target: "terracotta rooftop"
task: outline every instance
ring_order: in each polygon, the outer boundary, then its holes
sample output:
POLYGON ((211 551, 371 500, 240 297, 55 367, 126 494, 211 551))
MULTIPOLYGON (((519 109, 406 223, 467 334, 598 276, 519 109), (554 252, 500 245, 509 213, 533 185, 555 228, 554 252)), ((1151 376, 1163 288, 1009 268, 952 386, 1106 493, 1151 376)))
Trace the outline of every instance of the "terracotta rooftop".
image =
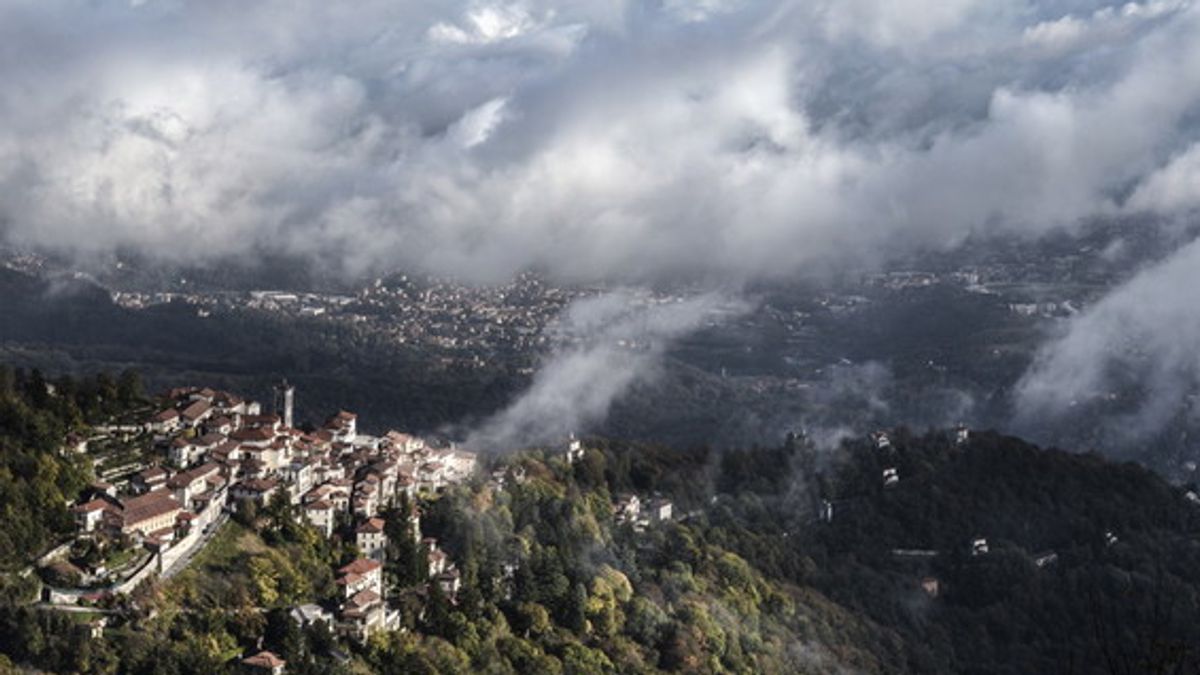
POLYGON ((358 559, 339 569, 339 573, 345 575, 354 574, 363 575, 374 570, 381 568, 381 564, 377 561, 368 559, 358 559))
POLYGON ((180 414, 186 419, 193 420, 198 419, 206 413, 212 406, 205 400, 198 400, 187 406, 180 414))
POLYGON ((280 423, 281 419, 277 415, 269 414, 263 415, 247 415, 242 417, 243 423, 248 426, 272 426, 280 423))
POLYGON ((194 440, 193 444, 198 446, 209 447, 218 445, 226 440, 226 438, 223 434, 215 433, 216 432, 206 434, 194 440))
POLYGON ((170 389, 167 393, 167 397, 173 399, 178 399, 197 391, 197 387, 177 387, 170 389))
POLYGON ((168 408, 156 414, 152 419, 155 422, 165 422, 178 417, 180 412, 173 408, 168 408))
POLYGON ((220 468, 218 464, 209 462, 193 469, 179 473, 167 481, 167 486, 173 489, 177 489, 191 485, 195 481, 201 480, 209 476, 218 472, 220 468))
POLYGON ((381 599, 381 596, 377 593, 369 589, 358 592, 349 601, 359 606, 363 606, 377 601, 381 599))
POLYGON ((132 526, 158 516, 180 510, 181 506, 172 496, 162 491, 158 491, 122 500, 121 505, 121 512, 125 526, 132 526))
POLYGON ((263 427, 257 427, 255 428, 246 428, 235 431, 229 437, 238 441, 268 441, 273 440, 276 433, 269 428, 263 427))
POLYGON ((248 667, 257 668, 268 669, 283 668, 287 662, 272 652, 265 650, 242 660, 242 664, 248 667))
POLYGON ((369 534, 383 533, 385 526, 385 522, 383 519, 376 517, 372 517, 367 520, 356 528, 356 533, 369 534))
POLYGON ((241 481, 243 488, 254 492, 263 493, 267 492, 275 488, 277 484, 277 481, 273 479, 256 479, 252 480, 241 481))
POLYGON ((87 512, 92 512, 112 507, 111 503, 103 499, 96 498, 82 504, 77 505, 73 507, 73 511, 82 513, 87 512))

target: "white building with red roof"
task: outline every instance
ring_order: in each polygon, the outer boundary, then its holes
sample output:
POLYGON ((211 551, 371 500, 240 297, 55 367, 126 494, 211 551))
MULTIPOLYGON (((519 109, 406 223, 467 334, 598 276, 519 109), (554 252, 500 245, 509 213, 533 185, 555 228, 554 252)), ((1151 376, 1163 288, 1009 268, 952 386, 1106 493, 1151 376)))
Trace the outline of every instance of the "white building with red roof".
POLYGON ((103 522, 105 511, 117 508, 112 502, 103 498, 95 498, 73 507, 72 512, 78 533, 88 533, 96 531, 103 522))
POLYGON ((192 402, 182 409, 179 414, 183 425, 189 427, 195 427, 206 420, 213 415, 214 410, 211 404, 206 400, 200 399, 192 402))
POLYGON ((364 643, 376 632, 390 628, 398 623, 398 613, 388 611, 382 597, 372 590, 363 590, 348 598, 341 607, 337 631, 341 636, 364 643))
POLYGON ((335 516, 336 511, 332 503, 324 499, 319 499, 309 502, 302 507, 306 518, 310 524, 327 538, 332 536, 334 528, 335 516))
POLYGON ((382 596, 383 589, 382 584, 382 564, 375 560, 360 558, 339 569, 338 574, 337 584, 343 588, 343 597, 349 598, 363 590, 370 590, 382 596))
POLYGON ((340 411, 327 420, 324 429, 332 433, 334 440, 349 443, 354 441, 357 436, 357 414, 346 411, 340 411))
POLYGON ((230 497, 236 501, 246 500, 255 502, 260 506, 265 505, 279 489, 279 483, 276 479, 253 479, 240 481, 232 486, 229 490, 230 497))
MULTIPOLYGON (((207 494, 223 490, 226 483, 220 472, 221 466, 213 461, 177 474, 167 481, 167 488, 171 490, 176 500, 186 508, 198 510, 193 502, 197 498, 207 494)), ((206 504, 211 500, 205 499, 206 504)))
POLYGON ((381 562, 385 559, 387 540, 385 532, 386 523, 382 518, 372 517, 361 523, 355 530, 356 538, 356 544, 361 554, 367 558, 381 562))
POLYGON ((157 433, 164 434, 172 432, 176 430, 180 427, 181 421, 180 415, 178 410, 174 408, 168 408, 153 416, 150 421, 150 426, 151 430, 157 433))
POLYGON ((142 494, 158 489, 165 488, 167 481, 171 477, 171 473, 165 468, 158 466, 153 466, 145 469, 136 474, 131 480, 131 487, 135 493, 142 494))

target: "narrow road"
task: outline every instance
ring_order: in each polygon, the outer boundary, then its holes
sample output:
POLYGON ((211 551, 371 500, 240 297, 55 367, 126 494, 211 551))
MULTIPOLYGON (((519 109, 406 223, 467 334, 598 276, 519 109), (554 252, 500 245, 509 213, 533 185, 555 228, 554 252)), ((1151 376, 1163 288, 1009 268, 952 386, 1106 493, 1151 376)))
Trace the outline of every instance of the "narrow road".
POLYGON ((210 525, 207 533, 203 533, 192 546, 163 572, 161 579, 169 579, 185 569, 196 555, 203 549, 225 524, 230 516, 223 510, 210 525))
POLYGON ((105 614, 106 615, 119 614, 121 610, 102 609, 93 607, 74 605, 56 604, 43 602, 39 602, 32 605, 35 609, 59 611, 71 613, 105 614))

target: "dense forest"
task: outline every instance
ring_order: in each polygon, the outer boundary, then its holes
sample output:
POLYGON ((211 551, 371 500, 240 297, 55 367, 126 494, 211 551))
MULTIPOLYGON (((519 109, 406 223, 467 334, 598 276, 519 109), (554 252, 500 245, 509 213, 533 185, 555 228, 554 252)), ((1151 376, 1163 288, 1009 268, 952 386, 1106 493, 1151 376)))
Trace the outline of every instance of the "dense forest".
POLYGON ((108 619, 101 638, 87 628, 97 615, 45 611, 33 605, 36 581, 19 573, 21 567, 71 529, 65 505, 92 477, 85 456, 63 450, 64 437, 144 404, 137 374, 47 380, 39 373, 0 369, 0 492, 7 524, 0 532, 0 557, 8 570, 0 587, 0 654, 11 664, 57 672, 210 673, 234 671, 241 655, 265 647, 286 658, 290 672, 469 672, 514 673, 738 672, 1195 673, 1200 663, 1200 507, 1143 467, 1036 447, 995 433, 889 432, 887 444, 866 437, 823 452, 799 436, 779 446, 720 451, 591 439, 582 460, 570 464, 560 451, 536 448, 496 457, 475 481, 388 511, 386 588, 406 630, 376 635, 365 646, 336 641, 321 624, 301 628, 288 614, 298 603, 337 604, 332 570, 358 556, 344 521, 332 541, 315 533, 285 499, 238 514, 184 573, 168 581, 151 581, 128 597, 104 599, 95 609, 108 619), (427 550, 407 527, 411 509, 420 509, 420 536, 434 537, 462 573, 462 588, 452 598, 427 580, 427 550), (620 520, 614 504, 627 495, 670 498, 674 517, 642 528, 620 520))
POLYGON ((1042 450, 1014 438, 984 432, 959 445, 945 432, 914 436, 902 430, 890 436, 891 447, 880 449, 868 441, 846 444, 833 456, 815 457, 797 443, 784 448, 725 454, 721 460, 721 499, 710 515, 709 537, 750 559, 768 577, 811 586, 857 615, 895 632, 902 639, 904 671, 980 673, 1197 672, 1200 660, 1200 509, 1184 493, 1137 464, 1111 464, 1098 456, 1042 450), (830 522, 812 523, 799 506, 809 499, 826 500, 833 510, 830 522), (896 469, 899 481, 887 487, 882 478, 886 469, 896 469), (778 472, 781 463, 795 471, 778 472))
POLYGON ((142 403, 141 381, 136 373, 128 371, 116 377, 105 374, 79 379, 66 376, 49 381, 38 371, 13 370, 0 365, 0 509, 5 523, 0 530, 0 566, 7 570, 19 566, 73 529, 73 522, 66 506, 93 477, 90 461, 66 448, 66 438, 73 432, 84 432, 89 424, 98 423, 142 403))

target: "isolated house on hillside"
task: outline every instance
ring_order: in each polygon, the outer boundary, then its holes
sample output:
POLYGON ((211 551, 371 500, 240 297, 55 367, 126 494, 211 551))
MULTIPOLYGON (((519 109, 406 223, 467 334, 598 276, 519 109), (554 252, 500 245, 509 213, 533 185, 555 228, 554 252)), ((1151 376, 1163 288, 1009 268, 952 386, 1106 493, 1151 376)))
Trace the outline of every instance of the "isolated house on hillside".
POLYGON ((978 556, 989 553, 989 545, 987 539, 983 538, 975 538, 971 544, 971 556, 978 556))
POLYGON ((875 445, 878 450, 889 451, 892 449, 892 443, 888 433, 881 431, 879 431, 872 434, 872 440, 874 441, 875 445))
POLYGON ((582 442, 572 433, 569 437, 565 450, 565 458, 569 464, 574 464, 579 461, 584 457, 585 451, 582 442))
POLYGON ((287 662, 272 652, 264 650, 242 660, 241 664, 244 671, 248 673, 278 675, 282 675, 285 671, 287 662))
POLYGON ((970 430, 967 426, 959 424, 955 431, 955 443, 960 446, 966 444, 970 439, 970 430))

